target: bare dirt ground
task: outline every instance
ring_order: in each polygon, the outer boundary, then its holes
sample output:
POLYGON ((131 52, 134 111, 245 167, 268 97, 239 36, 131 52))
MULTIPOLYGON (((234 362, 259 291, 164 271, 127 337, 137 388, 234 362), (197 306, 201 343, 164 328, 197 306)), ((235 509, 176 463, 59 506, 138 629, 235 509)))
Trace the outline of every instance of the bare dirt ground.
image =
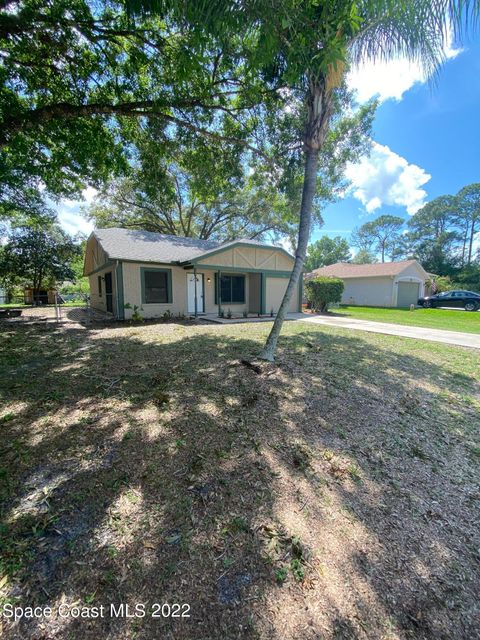
POLYGON ((70 323, 79 324, 98 324, 104 326, 108 323, 112 325, 112 319, 100 311, 94 310, 86 306, 67 306, 59 305, 57 309, 52 305, 46 306, 26 306, 21 308, 22 312, 20 316, 8 321, 11 326, 30 324, 53 324, 51 323, 60 324, 70 323))
POLYGON ((5 640, 92 640, 375 639, 454 639, 479 637, 479 465, 480 391, 478 354, 470 350, 375 334, 350 335, 338 329, 286 323, 276 364, 248 364, 270 328, 266 325, 188 326, 173 324, 90 329, 73 324, 11 324, 0 322, 0 605, 52 607, 52 615, 17 622, 0 618, 5 640), (145 604, 145 617, 111 616, 110 604, 145 604), (90 613, 105 607, 104 616, 74 618, 72 605, 90 613), (191 605, 178 610, 151 608, 155 603, 191 605))

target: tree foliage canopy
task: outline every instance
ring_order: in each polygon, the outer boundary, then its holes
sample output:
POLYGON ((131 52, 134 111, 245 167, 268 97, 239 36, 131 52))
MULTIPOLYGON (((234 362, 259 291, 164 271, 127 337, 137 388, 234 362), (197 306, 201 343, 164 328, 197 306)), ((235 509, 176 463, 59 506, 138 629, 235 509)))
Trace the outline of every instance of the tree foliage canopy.
POLYGON ((355 255, 352 260, 352 263, 357 264, 368 264, 377 263, 377 258, 373 253, 368 250, 364 249, 360 249, 355 255))
POLYGON ((457 212, 455 221, 459 226, 462 239, 462 253, 461 258, 462 266, 470 265, 474 256, 474 240, 477 233, 480 232, 480 183, 473 183, 462 188, 458 193, 456 197, 457 212))
POLYGON ((339 236, 331 238, 325 235, 308 247, 307 256, 304 265, 305 271, 310 272, 317 268, 341 262, 348 262, 351 258, 350 248, 347 240, 339 236))
POLYGON ((126 169, 131 135, 144 117, 155 118, 164 130, 180 130, 182 134, 193 133, 225 144, 248 145, 247 139, 255 126, 248 112, 258 101, 256 94, 262 86, 253 73, 230 54, 226 43, 206 37, 200 38, 179 24, 156 17, 143 17, 132 20, 119 2, 97 4, 86 0, 57 0, 45 3, 38 0, 14 0, 0 5, 0 50, 2 57, 2 72, 0 78, 0 196, 5 214, 22 204, 31 205, 25 197, 27 191, 38 196, 40 187, 53 195, 70 196, 77 194, 86 183, 97 186, 126 169))
POLYGON ((373 250, 381 255, 381 261, 385 263, 385 258, 387 253, 393 256, 400 240, 400 231, 404 223, 404 219, 398 216, 388 215, 382 215, 374 220, 364 224, 353 232, 352 237, 353 244, 361 250, 369 252, 373 250))
MULTIPOLYGON (((235 237, 254 237, 287 235, 295 242, 302 187, 302 158, 298 146, 291 143, 301 134, 301 116, 279 109, 263 119, 265 138, 276 160, 274 168, 262 159, 234 145, 219 146, 203 138, 168 134, 154 122, 136 132, 134 146, 134 160, 127 176, 107 183, 96 201, 85 213, 100 226, 136 227, 169 234, 208 238, 231 239, 235 237)), ((335 200, 345 187, 344 172, 347 162, 353 162, 368 150, 371 125, 376 104, 372 102, 356 109, 351 95, 343 89, 336 101, 332 127, 322 155, 313 215, 316 224, 322 225, 321 210, 325 202, 335 200)))
POLYGON ((459 239, 459 232, 454 222, 457 212, 457 202, 455 196, 445 195, 431 201, 414 214, 408 222, 408 233, 407 237, 409 254, 419 260, 427 270, 437 274, 448 275, 457 263, 456 245, 459 239))
POLYGON ((26 285, 32 286, 34 290, 39 290, 42 286, 55 284, 56 282, 74 278, 75 274, 71 266, 72 260, 80 254, 80 249, 62 229, 55 225, 47 229, 41 229, 37 227, 22 227, 14 230, 0 252, 0 278, 14 278, 26 285))

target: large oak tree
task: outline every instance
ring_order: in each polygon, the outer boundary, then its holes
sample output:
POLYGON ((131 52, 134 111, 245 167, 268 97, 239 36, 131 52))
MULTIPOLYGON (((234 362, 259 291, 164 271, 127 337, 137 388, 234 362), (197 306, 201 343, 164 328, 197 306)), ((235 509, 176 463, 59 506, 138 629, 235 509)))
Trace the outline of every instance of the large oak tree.
POLYGON ((43 195, 73 197, 88 183, 95 186, 126 170, 132 132, 145 117, 154 118, 163 129, 191 132, 222 144, 248 145, 247 136, 254 127, 248 114, 251 106, 259 102, 251 97, 261 85, 250 70, 232 58, 221 42, 204 37, 201 41, 180 24, 154 17, 131 20, 121 2, 96 3, 89 0, 3 0, 0 8, 0 218, 21 211, 35 213, 43 209, 43 195))

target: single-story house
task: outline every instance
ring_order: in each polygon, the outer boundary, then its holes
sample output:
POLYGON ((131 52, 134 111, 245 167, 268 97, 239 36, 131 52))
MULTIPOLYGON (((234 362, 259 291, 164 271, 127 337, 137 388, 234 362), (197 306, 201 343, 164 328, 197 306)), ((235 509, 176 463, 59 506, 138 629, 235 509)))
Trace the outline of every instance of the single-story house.
POLYGON ((390 307, 406 307, 417 303, 418 298, 424 296, 425 282, 428 278, 428 274, 417 260, 406 260, 404 261, 368 264, 338 263, 317 269, 305 276, 306 279, 317 276, 334 276, 343 280, 344 288, 341 303, 350 305, 390 307))
MULTIPOLYGON (((243 239, 224 243, 121 228, 108 228, 94 230, 87 241, 84 269, 84 274, 89 277, 91 302, 92 308, 109 313, 119 319, 131 319, 135 305, 143 318, 161 317, 166 313, 186 315, 217 314, 222 310, 227 314, 229 310, 235 315, 246 313, 267 314, 277 311, 283 298, 294 263, 294 258, 284 249, 247 239, 243 239)), ((301 282, 292 296, 290 311, 301 310, 301 282)))

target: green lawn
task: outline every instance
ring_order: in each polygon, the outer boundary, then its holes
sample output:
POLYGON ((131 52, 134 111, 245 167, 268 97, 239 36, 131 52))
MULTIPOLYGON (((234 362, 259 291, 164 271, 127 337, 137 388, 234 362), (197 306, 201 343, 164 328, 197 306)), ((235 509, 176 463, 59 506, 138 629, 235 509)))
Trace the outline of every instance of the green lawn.
POLYGON ((25 303, 2 303, 4 304, 0 304, 0 309, 5 308, 22 308, 26 307, 25 303))
POLYGON ((478 557, 478 486, 480 455, 480 392, 477 351, 397 337, 289 322, 281 335, 276 364, 247 361, 258 352, 271 326, 267 324, 217 325, 159 324, 88 329, 78 325, 0 325, 0 604, 57 606, 61 603, 108 607, 106 616, 92 619, 59 618, 24 620, 16 627, 2 619, 2 639, 28 638, 154 640, 257 640, 313 638, 464 639, 478 635, 476 584, 480 584, 478 557), (146 603, 146 617, 113 619, 108 612, 109 603, 146 603), (186 604, 190 618, 151 617, 154 602, 186 604))
POLYGON ((347 306, 342 306, 331 311, 354 318, 374 321, 440 329, 473 333, 480 333, 480 312, 465 312, 461 310, 429 309, 418 308, 413 311, 406 309, 347 306))

